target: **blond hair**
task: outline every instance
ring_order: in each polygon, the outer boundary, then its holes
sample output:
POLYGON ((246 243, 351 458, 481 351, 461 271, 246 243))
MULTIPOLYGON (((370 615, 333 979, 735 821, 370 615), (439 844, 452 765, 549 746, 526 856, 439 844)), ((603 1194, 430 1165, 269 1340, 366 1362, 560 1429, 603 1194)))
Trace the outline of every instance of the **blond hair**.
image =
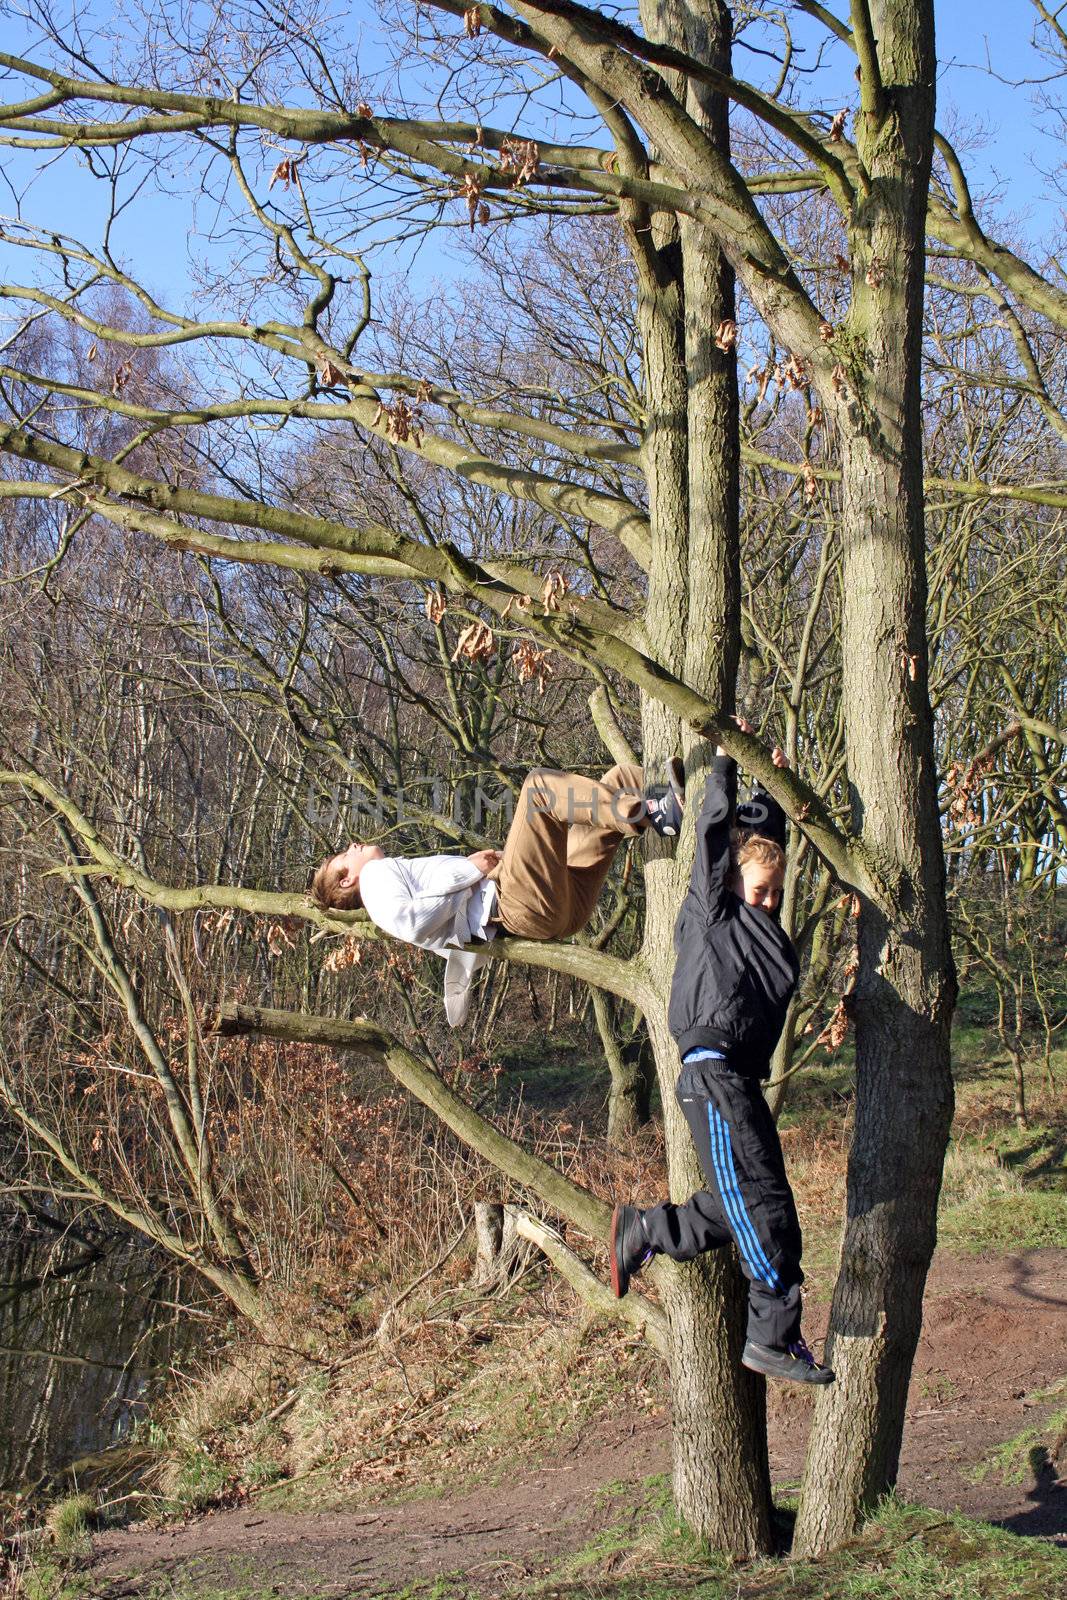
POLYGON ((307 890, 308 896, 314 905, 323 910, 352 910, 361 908, 362 902, 358 885, 341 888, 338 882, 340 874, 336 866, 338 858, 335 854, 327 859, 312 871, 307 890))
POLYGON ((765 836, 741 830, 735 830, 731 838, 731 851, 735 868, 739 869, 752 860, 769 868, 778 870, 784 874, 786 863, 785 852, 777 842, 765 836))

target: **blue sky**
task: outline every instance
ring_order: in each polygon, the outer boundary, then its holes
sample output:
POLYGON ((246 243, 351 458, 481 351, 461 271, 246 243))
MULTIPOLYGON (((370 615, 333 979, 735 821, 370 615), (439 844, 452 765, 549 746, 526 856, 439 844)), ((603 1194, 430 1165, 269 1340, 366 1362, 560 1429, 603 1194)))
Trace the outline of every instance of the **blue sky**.
MULTIPOLYGON (((1035 87, 1013 87, 1008 81, 1044 77, 1050 68, 1030 43, 1036 14, 1027 0, 937 0, 939 124, 964 152, 975 195, 995 194, 1004 229, 1016 232, 1036 257, 1062 226, 1064 202, 1046 176, 1061 161, 1062 140, 1034 105, 1035 87)), ((184 199, 146 191, 118 224, 114 248, 156 292, 173 303, 182 296, 189 282, 189 209, 184 199)), ((103 186, 91 181, 80 159, 67 156, 36 181, 26 199, 25 216, 47 227, 60 226, 95 242, 95 208, 103 200, 103 186)), ((832 110, 855 101, 854 60, 843 47, 834 49, 818 79, 819 103, 832 110)), ((378 257, 376 272, 407 268, 416 287, 455 272, 445 243, 421 251, 416 261, 378 257)), ((347 13, 348 25, 359 40, 360 58, 374 61, 374 36, 381 27, 367 0, 356 0, 347 13)), ((5 154, 3 164, 17 185, 28 158, 5 154)), ((738 53, 737 68, 743 75, 755 77, 758 67, 753 57, 738 53)), ((0 194, 0 210, 10 213, 13 199, 9 190, 0 194)), ((804 41, 807 22, 795 18, 797 38, 804 41)), ((94 0, 98 16, 109 10, 109 0, 94 0)), ((839 14, 848 11, 844 0, 831 0, 839 14)), ((28 262, 22 259, 19 276, 26 281, 28 262)))

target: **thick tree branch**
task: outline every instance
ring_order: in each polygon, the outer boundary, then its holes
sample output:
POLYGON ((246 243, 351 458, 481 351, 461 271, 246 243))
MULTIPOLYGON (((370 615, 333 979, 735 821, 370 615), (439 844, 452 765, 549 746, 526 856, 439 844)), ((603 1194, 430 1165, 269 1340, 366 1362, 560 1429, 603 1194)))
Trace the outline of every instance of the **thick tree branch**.
MULTIPOLYGON (((231 522, 276 534, 293 534, 320 548, 390 557, 450 591, 459 589, 502 617, 523 594, 448 544, 429 546, 373 524, 358 530, 301 513, 174 487, 63 446, 52 444, 13 428, 0 426, 0 449, 72 473, 81 485, 98 484, 158 509, 231 522)), ((677 713, 698 735, 716 739, 765 785, 844 881, 873 899, 891 902, 893 892, 883 883, 861 840, 851 839, 836 824, 822 798, 799 778, 774 766, 765 747, 724 719, 721 711, 619 636, 600 631, 594 613, 584 612, 581 600, 568 600, 567 613, 526 611, 522 626, 583 665, 593 661, 617 671, 677 713)))
MULTIPOLYGON (((362 911, 322 911, 303 893, 255 890, 236 885, 199 885, 180 887, 159 881, 121 857, 108 846, 97 829, 68 796, 37 772, 0 770, 0 788, 18 788, 42 800, 68 826, 92 858, 93 866, 74 863, 55 870, 79 879, 99 873, 135 892, 141 898, 168 911, 181 912, 209 909, 236 910, 275 919, 293 917, 334 933, 377 939, 385 937, 362 911)), ((641 1007, 652 1003, 648 979, 640 960, 626 960, 585 945, 499 937, 480 949, 497 959, 555 971, 604 989, 641 1007)))

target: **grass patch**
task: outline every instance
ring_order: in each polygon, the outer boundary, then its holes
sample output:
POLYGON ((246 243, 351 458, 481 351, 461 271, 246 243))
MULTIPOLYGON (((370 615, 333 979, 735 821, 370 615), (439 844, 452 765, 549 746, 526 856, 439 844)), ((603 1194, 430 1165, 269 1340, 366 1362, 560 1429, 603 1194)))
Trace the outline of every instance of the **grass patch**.
POLYGON ((1031 1185, 1019 1168, 1005 1165, 997 1149, 984 1140, 970 1138, 952 1144, 946 1160, 939 1216, 940 1241, 963 1251, 1030 1249, 1061 1245, 1067 1232, 1067 1197, 1054 1190, 1031 1185))
MULTIPOLYGON (((606 1532, 548 1580, 525 1588, 532 1600, 679 1600, 682 1595, 704 1600, 1004 1600, 1062 1600, 1067 1594, 1067 1553, 956 1515, 943 1515, 890 1499, 857 1537, 821 1561, 798 1561, 783 1557, 732 1567, 701 1552, 694 1539, 662 1512, 662 1483, 655 1479, 639 1527, 633 1518, 606 1532)), ((520 1591, 506 1588, 495 1593, 517 1596, 520 1591)), ((471 1589, 453 1590, 456 1600, 471 1589)))
POLYGON ((69 1496, 57 1501, 49 1508, 45 1521, 45 1528, 55 1554, 62 1559, 76 1558, 87 1554, 91 1545, 90 1531, 96 1519, 96 1502, 91 1495, 82 1493, 69 1496))
POLYGON ((276 1600, 283 1595, 294 1600, 337 1600, 337 1584, 313 1571, 296 1575, 289 1569, 273 1569, 249 1557, 228 1561, 221 1567, 209 1561, 185 1560, 179 1568, 154 1575, 117 1575, 104 1586, 90 1572, 72 1572, 61 1564, 36 1563, 19 1576, 11 1600, 276 1600))
POLYGON ((442 1418, 437 1438, 453 1462, 449 1472, 454 1473, 457 1454, 462 1459, 465 1480, 495 1481, 514 1472, 518 1464, 564 1442, 590 1420, 623 1398, 630 1409, 654 1410, 660 1400, 653 1362, 645 1344, 627 1330, 586 1315, 561 1323, 553 1321, 539 1328, 530 1323, 523 1344, 524 1358, 516 1362, 514 1349, 500 1360, 475 1368, 442 1418))

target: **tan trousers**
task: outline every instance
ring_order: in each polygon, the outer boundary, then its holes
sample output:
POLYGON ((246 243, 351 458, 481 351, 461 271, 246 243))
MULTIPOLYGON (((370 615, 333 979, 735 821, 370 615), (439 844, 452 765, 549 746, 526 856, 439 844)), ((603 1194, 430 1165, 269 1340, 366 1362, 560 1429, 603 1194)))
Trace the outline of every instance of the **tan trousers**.
POLYGON ((523 785, 497 874, 500 919, 507 930, 521 937, 544 940, 566 937, 581 929, 591 916, 621 839, 643 832, 648 818, 642 791, 643 774, 639 766, 628 764, 612 767, 599 781, 573 774, 544 770, 530 773, 523 785))

